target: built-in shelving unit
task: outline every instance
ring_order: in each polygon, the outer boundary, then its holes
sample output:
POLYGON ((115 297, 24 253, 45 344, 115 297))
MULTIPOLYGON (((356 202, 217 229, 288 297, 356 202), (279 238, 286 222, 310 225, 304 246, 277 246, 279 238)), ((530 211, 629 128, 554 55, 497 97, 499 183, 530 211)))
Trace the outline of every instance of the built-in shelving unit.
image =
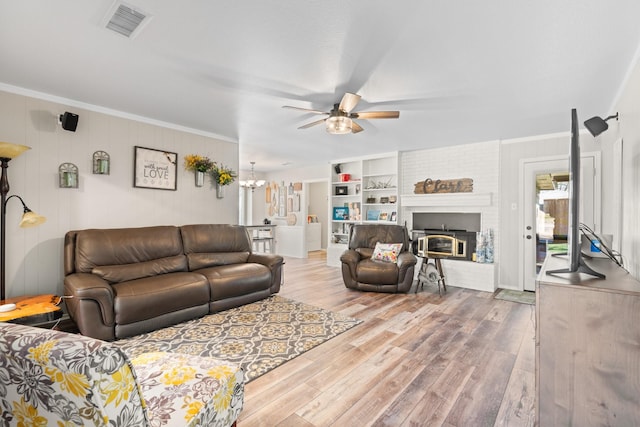
POLYGON ((337 160, 330 163, 329 216, 330 221, 327 254, 327 265, 340 266, 340 256, 347 246, 350 227, 354 224, 367 223, 398 223, 400 213, 398 191, 399 186, 398 169, 398 152, 356 158, 337 160))

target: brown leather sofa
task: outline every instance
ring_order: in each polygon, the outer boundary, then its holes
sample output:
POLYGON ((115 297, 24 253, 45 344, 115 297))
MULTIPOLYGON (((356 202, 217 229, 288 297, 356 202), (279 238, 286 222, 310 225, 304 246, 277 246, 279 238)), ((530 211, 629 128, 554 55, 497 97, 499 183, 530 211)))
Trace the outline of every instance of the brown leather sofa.
POLYGON ((82 334, 104 340, 112 340, 132 336, 205 315, 263 299, 279 291, 282 278, 283 257, 273 254, 253 253, 250 235, 245 227, 232 225, 201 224, 194 225, 112 229, 91 229, 68 232, 65 236, 64 259, 64 286, 68 311, 82 334))
POLYGON ((343 281, 347 288, 366 291, 396 293, 401 292, 409 292, 413 282, 414 271, 417 259, 410 251, 410 242, 406 226, 387 224, 356 224, 351 227, 349 238, 348 248, 341 256, 343 281), (371 259, 377 242, 384 243, 402 243, 402 248, 397 257, 397 262, 386 262, 371 259))

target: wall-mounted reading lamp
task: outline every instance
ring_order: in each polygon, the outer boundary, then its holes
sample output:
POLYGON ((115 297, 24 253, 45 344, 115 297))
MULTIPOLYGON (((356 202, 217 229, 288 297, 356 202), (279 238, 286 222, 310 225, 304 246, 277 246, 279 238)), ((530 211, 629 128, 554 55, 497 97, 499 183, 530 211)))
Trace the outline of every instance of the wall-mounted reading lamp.
MULTIPOLYGON (((36 214, 29 209, 20 196, 14 195, 7 197, 10 189, 7 173, 8 164, 10 160, 18 156, 31 147, 3 142, 0 142, 0 164, 2 169, 0 179, 0 270, 0 300, 5 300, 5 280, 6 276, 5 259, 5 249, 6 207, 7 203, 11 198, 16 197, 22 202, 24 213, 19 227, 25 228, 39 225, 45 222, 46 218, 36 214)), ((12 304, 0 305, 0 311, 8 311, 16 306, 12 304)))
POLYGON ((611 115, 604 119, 598 116, 593 117, 585 121, 584 124, 591 134, 595 137, 607 130, 608 126, 607 121, 614 118, 618 121, 618 113, 614 114, 616 115, 611 115))

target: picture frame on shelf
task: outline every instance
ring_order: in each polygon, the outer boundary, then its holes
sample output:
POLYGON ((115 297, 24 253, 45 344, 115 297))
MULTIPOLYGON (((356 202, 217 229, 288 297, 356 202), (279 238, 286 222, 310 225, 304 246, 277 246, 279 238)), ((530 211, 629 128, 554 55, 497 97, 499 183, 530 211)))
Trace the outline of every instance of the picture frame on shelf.
POLYGON ((359 221, 361 218, 361 211, 360 202, 351 202, 347 205, 349 209, 349 220, 359 221))
POLYGON ((378 219, 380 221, 387 221, 388 219, 388 212, 380 212, 378 219))
POLYGON ((379 220, 380 212, 379 210, 368 210, 367 213, 367 221, 375 221, 379 220))
POLYGON ((349 217, 349 208, 347 207, 333 207, 333 219, 334 221, 338 221, 347 220, 349 217))
POLYGON ((336 186, 335 189, 335 195, 348 195, 348 186, 336 186))
POLYGON ((390 219, 388 219, 392 222, 395 222, 397 219, 397 213, 398 212, 394 211, 392 213, 391 211, 390 219))

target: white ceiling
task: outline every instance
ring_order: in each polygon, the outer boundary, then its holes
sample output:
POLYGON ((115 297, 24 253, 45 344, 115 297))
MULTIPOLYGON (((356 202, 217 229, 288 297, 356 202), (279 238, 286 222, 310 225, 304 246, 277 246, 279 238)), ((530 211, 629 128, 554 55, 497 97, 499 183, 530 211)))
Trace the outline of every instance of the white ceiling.
POLYGON ((132 0, 127 2, 154 16, 137 38, 129 39, 103 28, 104 17, 113 0, 40 0, 0 1, 0 83, 181 126, 239 141, 241 169, 249 169, 249 161, 256 161, 256 171, 279 170, 286 161, 294 168, 370 153, 430 148, 440 146, 568 131, 570 108, 577 108, 581 121, 594 115, 608 115, 640 43, 640 0, 467 0, 359 1, 337 0, 194 0, 190 1, 132 0), (280 107, 290 105, 328 111, 348 91, 363 95, 355 111, 400 110, 399 120, 360 120, 364 133, 329 136, 321 125, 298 131, 297 127, 322 117, 280 107))

